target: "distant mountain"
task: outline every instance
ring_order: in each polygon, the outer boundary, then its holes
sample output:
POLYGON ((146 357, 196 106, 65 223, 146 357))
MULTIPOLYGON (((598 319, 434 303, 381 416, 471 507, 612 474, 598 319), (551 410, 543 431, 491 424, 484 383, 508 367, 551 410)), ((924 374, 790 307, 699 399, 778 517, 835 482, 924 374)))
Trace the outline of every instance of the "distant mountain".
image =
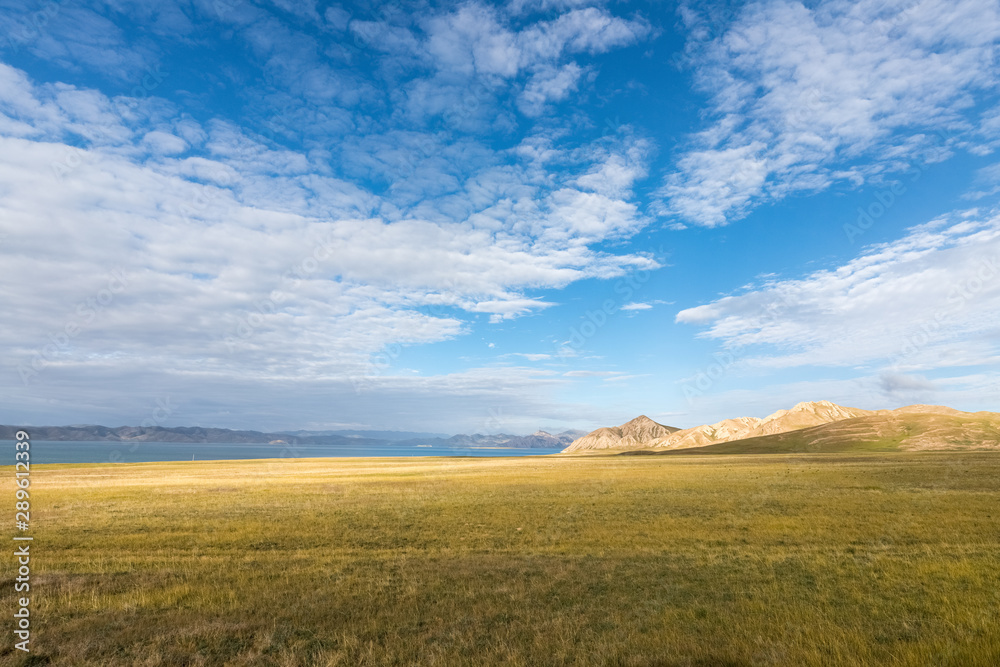
POLYGON ((677 428, 660 424, 642 415, 618 427, 606 427, 598 429, 575 440, 563 452, 569 452, 587 450, 620 449, 648 447, 652 444, 681 430, 677 428))
POLYGON ((571 443, 576 439, 585 434, 585 431, 575 430, 565 431, 558 434, 553 434, 540 430, 530 435, 524 436, 514 436, 503 445, 504 447, 525 448, 549 448, 565 446, 571 443))
POLYGON ((948 408, 946 413, 936 413, 923 409, 912 409, 938 406, 912 406, 892 411, 885 410, 866 416, 851 418, 797 430, 684 449, 648 449, 622 452, 626 454, 652 453, 657 454, 738 454, 771 453, 819 453, 881 451, 984 450, 1000 451, 1000 414, 988 412, 966 413, 948 408))
MULTIPOLYGON (((455 447, 557 448, 567 446, 584 431, 568 431, 555 435, 540 431, 528 436, 518 436, 505 434, 489 435, 476 434, 451 436, 429 433, 386 431, 294 431, 269 433, 265 432, 196 427, 109 427, 97 425, 27 427, 33 440, 49 441, 173 442, 182 443, 266 443, 306 445, 332 445, 369 446, 373 447, 404 444, 455 447)), ((23 427, 0 425, 0 440, 14 440, 16 432, 23 427)))
MULTIPOLYGON (((929 414, 933 415, 960 416, 969 414, 941 406, 914 405, 894 410, 879 410, 873 411, 840 406, 828 401, 801 402, 789 410, 780 410, 764 418, 744 417, 728 419, 712 424, 685 429, 658 436, 645 432, 629 440, 621 438, 616 443, 608 437, 608 433, 623 429, 628 425, 614 429, 599 429, 576 441, 564 451, 571 452, 611 448, 620 449, 687 450, 719 445, 719 443, 746 442, 750 439, 799 432, 803 430, 830 424, 837 424, 864 418, 872 418, 872 424, 882 424, 884 419, 890 416, 929 414)), ((777 438, 773 443, 791 442, 795 439, 777 438)), ((721 451, 728 448, 717 447, 711 451, 721 451)), ((646 418, 641 416, 629 424, 646 418)), ((976 413, 987 415, 995 413, 976 413)), ((889 420, 893 424, 898 422, 889 420)))
POLYGON ((335 430, 319 431, 297 430, 295 431, 281 431, 280 433, 303 437, 330 436, 338 436, 350 438, 363 438, 393 442, 427 438, 449 438, 449 434, 426 432, 392 431, 382 430, 335 430))
MULTIPOLYGON (((112 441, 135 442, 218 443, 263 443, 380 445, 386 441, 332 435, 298 436, 285 433, 268 433, 252 431, 197 427, 143 427, 125 426, 112 428, 98 425, 53 426, 27 427, 33 440, 52 441, 112 441)), ((13 440, 20 427, 10 426, 0 426, 0 440, 13 440)))
POLYGON ((566 447, 586 432, 578 430, 569 430, 555 435, 541 430, 530 435, 520 436, 505 434, 486 435, 480 434, 467 435, 463 434, 453 436, 449 438, 424 438, 405 441, 399 444, 407 444, 444 447, 471 448, 493 447, 516 448, 549 448, 566 447))

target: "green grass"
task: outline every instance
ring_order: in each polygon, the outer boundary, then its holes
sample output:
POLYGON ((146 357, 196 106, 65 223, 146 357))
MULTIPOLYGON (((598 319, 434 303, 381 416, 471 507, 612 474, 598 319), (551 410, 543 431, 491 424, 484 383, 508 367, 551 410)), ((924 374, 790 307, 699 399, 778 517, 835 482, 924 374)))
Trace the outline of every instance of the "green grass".
MULTIPOLYGON (((33 468, 32 607, 36 664, 106 665, 915 665, 995 666, 1000 658, 1000 457, 989 453, 896 453, 860 455, 572 457, 484 459, 348 459, 55 466, 33 468)), ((13 608, 12 559, 7 556, 1 591, 8 611, 13 608)), ((24 664, 7 643, 0 663, 24 664)))

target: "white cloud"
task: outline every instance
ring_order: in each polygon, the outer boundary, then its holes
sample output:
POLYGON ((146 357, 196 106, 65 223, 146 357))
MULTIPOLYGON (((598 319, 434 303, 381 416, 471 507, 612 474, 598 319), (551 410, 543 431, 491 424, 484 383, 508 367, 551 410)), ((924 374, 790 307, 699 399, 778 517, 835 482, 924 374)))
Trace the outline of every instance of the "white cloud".
MULTIPOLYGON (((220 62, 212 94, 232 85, 245 93, 239 118, 203 118, 205 99, 188 108, 199 92, 183 90, 171 71, 149 74, 158 54, 131 46, 120 31, 80 37, 81 58, 47 41, 32 49, 58 66, 87 71, 92 81, 114 78, 118 97, 66 83, 41 84, 0 63, 0 232, 9 269, 39 276, 0 295, 0 305, 25 322, 0 334, 14 371, 37 364, 41 373, 24 388, 29 403, 100 377, 124 387, 172 387, 211 412, 226 387, 260 386, 232 400, 244 419, 261 408, 263 393, 279 394, 283 383, 312 382, 339 399, 356 389, 347 380, 362 378, 372 405, 403 394, 403 387, 454 398, 450 388, 467 381, 473 395, 535 415, 523 405, 547 406, 543 390, 509 381, 521 397, 494 398, 491 369, 413 383, 372 361, 389 352, 466 335, 477 323, 500 322, 550 307, 536 290, 562 288, 580 279, 609 278, 659 266, 647 253, 613 254, 597 244, 626 238, 648 224, 630 190, 647 169, 648 155, 632 138, 611 137, 580 145, 559 129, 565 119, 539 120, 539 143, 552 163, 543 163, 522 144, 517 107, 545 116, 556 102, 575 103, 595 69, 572 61, 576 54, 596 54, 636 42, 650 33, 647 23, 568 3, 534 22, 473 2, 414 18, 383 12, 381 21, 356 21, 334 6, 321 18, 313 5, 280 2, 276 13, 258 3, 237 3, 219 12, 203 3, 195 8, 233 38, 243 70, 220 62), (104 292, 112 270, 127 277, 125 288, 82 323, 81 306, 104 292), (298 29, 285 12, 321 26, 325 35, 298 29), (338 50, 323 41, 333 31, 355 39, 338 50), (499 130, 488 141, 466 133, 499 130)), ((158 32, 168 26, 139 6, 122 6, 123 16, 158 32)), ((164 20, 178 28, 169 40, 189 40, 196 27, 176 12, 164 20)))
POLYGON ((651 29, 644 21, 624 19, 612 15, 604 9, 592 7, 571 10, 550 21, 540 21, 516 32, 507 27, 503 18, 496 9, 473 2, 462 5, 453 12, 430 17, 426 23, 427 40, 426 49, 438 67, 468 75, 475 74, 505 78, 515 77, 521 70, 553 63, 567 53, 601 53, 639 41, 650 35, 651 29))
MULTIPOLYGON (((979 117, 973 102, 991 100, 995 96, 993 50, 1000 35, 1000 7, 990 0, 926 0, 916 3, 840 0, 810 8, 791 0, 749 3, 723 35, 705 44, 694 40, 691 47, 701 63, 695 73, 701 86, 711 97, 716 122, 696 137, 659 193, 665 200, 661 211, 701 225, 714 226, 736 219, 763 201, 779 199, 792 193, 822 190, 839 178, 855 182, 904 169, 908 164, 944 159, 953 148, 968 146, 979 117)), ((691 23, 692 34, 698 36, 697 11, 690 7, 683 14, 691 23)), ((990 132, 989 120, 983 119, 980 131, 990 132)))
POLYGON ((629 196, 636 181, 643 179, 647 174, 646 168, 652 148, 650 142, 639 139, 632 139, 624 143, 621 150, 594 155, 595 164, 588 172, 575 180, 575 185, 612 197, 620 197, 629 196))
POLYGON ((469 75, 474 74, 512 77, 518 73, 521 57, 514 33, 501 25, 497 10, 475 3, 461 5, 455 12, 433 17, 427 21, 428 38, 426 48, 439 67, 469 75))
POLYGON ((977 170, 974 182, 974 187, 983 189, 972 190, 965 195, 965 198, 976 200, 996 194, 1000 191, 1000 162, 977 170))
POLYGON ((652 304, 644 303, 634 303, 629 303, 622 306, 620 310, 627 311, 635 311, 648 310, 653 308, 652 304))
POLYGON ((17 71, 0 67, 0 73, 11 82, 3 108, 21 135, 39 139, 0 137, 0 180, 9 191, 0 204, 0 233, 9 234, 4 248, 9 270, 39 276, 0 297, 0 305, 25 323, 0 335, 15 364, 30 367, 51 338, 78 321, 77 306, 100 293, 113 268, 129 276, 127 287, 69 340, 41 358, 44 373, 89 367, 96 359, 159 364, 176 372, 207 372, 265 380, 344 377, 363 371, 371 356, 390 346, 442 341, 465 333, 467 324, 456 311, 500 321, 549 307, 530 290, 562 287, 585 278, 618 276, 633 268, 656 268, 656 262, 643 255, 612 255, 591 249, 588 244, 630 233, 644 224, 631 202, 565 187, 549 191, 533 186, 523 167, 506 172, 511 183, 490 185, 490 168, 474 177, 474 187, 455 179, 467 197, 457 217, 428 220, 397 208, 394 220, 376 215, 350 215, 388 206, 383 198, 327 175, 307 155, 262 145, 231 124, 211 121, 204 129, 187 124, 185 135, 203 141, 208 157, 148 157, 140 143, 165 154, 188 145, 175 134, 153 129, 136 132, 103 116, 110 103, 98 94, 84 96, 93 103, 70 114, 51 87, 34 87, 17 71), (96 136, 91 146, 72 148, 59 140, 71 131, 77 136, 96 136))
POLYGON ((16 51, 26 50, 34 56, 51 62, 70 71, 79 71, 90 68, 101 71, 104 76, 130 86, 142 86, 141 81, 147 69, 155 65, 156 55, 147 40, 129 40, 124 32, 114 22, 90 9, 72 4, 30 5, 15 2, 16 8, 6 8, 0 15, 0 33, 4 34, 9 47, 16 51))
POLYGON ((551 354, 537 353, 539 354, 529 353, 513 353, 512 357, 513 356, 519 356, 524 358, 530 361, 540 361, 547 360, 551 358, 551 354))
POLYGON ((152 152, 165 155, 181 153, 185 151, 188 147, 187 143, 178 136, 168 133, 160 131, 153 131, 146 134, 143 138, 143 143, 150 148, 152 152))
POLYGON ((676 318, 679 323, 707 325, 704 336, 722 341, 727 348, 738 352, 747 365, 773 368, 803 366, 848 366, 871 365, 900 373, 942 368, 998 363, 1000 355, 995 336, 1000 329, 1000 215, 972 211, 940 219, 915 228, 899 241, 869 247, 861 256, 836 269, 818 271, 798 280, 774 280, 743 294, 725 297, 709 304, 680 311, 676 318))
POLYGON ((513 14, 517 14, 535 11, 543 12, 558 9, 574 8, 586 5, 596 5, 605 4, 606 0, 512 0, 508 4, 508 10, 513 14))
POLYGON ((537 70, 523 90, 518 100, 518 105, 524 115, 535 116, 541 115, 545 111, 547 103, 561 101, 577 88, 577 83, 583 71, 576 63, 569 63, 561 68, 543 67, 537 70))
POLYGON ((346 29, 351 18, 351 14, 339 5, 335 5, 328 8, 324 13, 324 17, 328 25, 334 30, 341 31, 346 29))
POLYGON ((627 20, 613 16, 604 9, 589 7, 569 11, 553 21, 541 22, 523 31, 520 36, 524 57, 527 61, 556 59, 564 52, 575 53, 603 53, 615 48, 634 43, 648 36, 652 31, 648 24, 639 19, 627 20))
POLYGON ((607 371, 575 370, 564 372, 563 377, 578 377, 585 378, 596 377, 605 378, 622 374, 621 372, 607 371))
POLYGON ((650 377, 652 374, 632 374, 630 375, 617 375, 609 377, 606 377, 601 380, 604 382, 624 382, 635 379, 646 377, 650 377))

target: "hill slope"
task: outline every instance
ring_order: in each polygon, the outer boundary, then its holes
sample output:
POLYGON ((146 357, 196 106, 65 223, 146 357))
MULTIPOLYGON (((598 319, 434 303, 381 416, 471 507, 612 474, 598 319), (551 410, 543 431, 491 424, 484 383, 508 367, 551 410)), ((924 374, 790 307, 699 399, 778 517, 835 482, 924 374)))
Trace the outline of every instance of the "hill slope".
MULTIPOLYGON (((1000 414, 987 412, 972 413, 942 414, 920 411, 879 411, 878 413, 782 433, 761 436, 691 448, 658 451, 644 450, 640 453, 663 454, 743 454, 766 453, 821 453, 879 451, 986 450, 1000 451, 1000 414)), ((641 452, 636 451, 623 454, 636 454, 641 452)))
POLYGON ((826 401, 801 402, 789 410, 780 410, 764 418, 742 417, 682 430, 659 425, 643 415, 620 427, 598 429, 574 442, 563 452, 603 449, 639 449, 652 447, 670 449, 683 449, 790 431, 851 418, 875 414, 871 411, 845 407, 826 401), (667 432, 654 429, 650 425, 659 426, 667 432))

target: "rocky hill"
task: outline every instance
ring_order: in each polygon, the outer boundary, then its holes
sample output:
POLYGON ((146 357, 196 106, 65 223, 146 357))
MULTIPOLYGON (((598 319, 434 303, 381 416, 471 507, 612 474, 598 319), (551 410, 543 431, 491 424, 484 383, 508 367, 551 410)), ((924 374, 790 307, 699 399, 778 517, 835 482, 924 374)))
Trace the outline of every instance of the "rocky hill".
POLYGON ((881 451, 987 450, 1000 451, 1000 414, 987 412, 967 413, 950 409, 945 413, 936 413, 926 410, 912 410, 878 411, 873 414, 787 432, 742 439, 686 449, 646 449, 623 452, 629 454, 647 453, 668 454, 744 454, 767 453, 827 453, 881 451))
POLYGON ((598 429, 572 442, 564 452, 610 449, 624 449, 651 446, 647 443, 655 442, 681 430, 677 428, 660 424, 642 415, 618 427, 607 427, 598 429))
MULTIPOLYGON (((657 436, 653 430, 632 429, 633 437, 627 438, 615 435, 634 422, 645 420, 655 424, 643 416, 621 427, 598 429, 572 443, 564 452, 575 452, 603 449, 643 449, 666 450, 700 448, 726 443, 796 432, 825 425, 852 422, 857 419, 870 418, 870 422, 858 422, 873 425, 902 423, 890 417, 905 415, 932 415, 958 417, 970 414, 942 406, 914 405, 892 410, 866 410, 841 406, 828 401, 800 402, 789 410, 780 410, 764 418, 741 417, 681 430, 666 427, 670 432, 657 436)), ((976 413, 986 415, 995 413, 976 413)))

